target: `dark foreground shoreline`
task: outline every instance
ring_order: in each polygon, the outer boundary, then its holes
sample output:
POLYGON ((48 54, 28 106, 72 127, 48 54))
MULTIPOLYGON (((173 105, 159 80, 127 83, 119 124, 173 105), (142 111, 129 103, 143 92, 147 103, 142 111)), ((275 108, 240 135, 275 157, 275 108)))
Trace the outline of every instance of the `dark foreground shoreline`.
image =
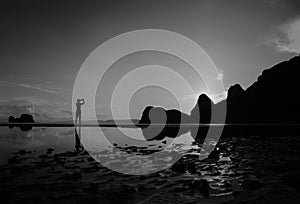
MULTIPOLYGON (((73 151, 57 152, 50 148, 43 154, 35 156, 30 152, 23 150, 15 153, 5 164, 0 166, 0 196, 2 203, 128 203, 225 203, 229 204, 242 203, 246 204, 255 203, 300 203, 300 137, 286 134, 279 137, 265 137, 261 135, 245 137, 223 137, 219 142, 218 149, 206 159, 201 160, 193 154, 187 154, 170 167, 157 173, 139 176, 124 175, 113 171, 103 166, 96 161, 85 151, 73 151)), ((126 162, 112 152, 102 152, 103 155, 108 154, 112 161, 126 162)))

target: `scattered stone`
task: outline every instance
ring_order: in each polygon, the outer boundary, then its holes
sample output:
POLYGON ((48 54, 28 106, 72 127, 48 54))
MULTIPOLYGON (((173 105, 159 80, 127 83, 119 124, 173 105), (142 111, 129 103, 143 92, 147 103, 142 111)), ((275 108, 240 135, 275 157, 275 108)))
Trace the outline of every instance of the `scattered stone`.
POLYGON ((194 174, 197 173, 197 170, 194 163, 191 163, 187 165, 187 170, 190 174, 194 174))
POLYGON ((172 170, 173 171, 177 173, 185 173, 186 172, 185 165, 183 162, 177 161, 179 162, 175 162, 177 163, 173 164, 171 168, 172 170))
POLYGON ((24 155, 28 152, 25 150, 20 150, 16 153, 20 155, 24 155))
POLYGON ((209 154, 208 159, 219 160, 220 158, 220 151, 216 149, 214 150, 209 154))
POLYGON ((46 150, 49 151, 54 151, 54 149, 50 147, 46 150))
POLYGON ((209 197, 209 190, 211 189, 207 180, 202 179, 200 180, 196 179, 191 183, 190 187, 192 190, 193 191, 198 191, 203 194, 203 197, 209 197))
POLYGON ((219 160, 219 162, 230 162, 231 161, 230 157, 221 157, 219 160))
POLYGON ((94 158, 91 157, 87 158, 88 163, 89 162, 91 162, 95 161, 94 158))
POLYGON ((45 154, 43 154, 38 157, 41 159, 46 159, 50 158, 49 155, 45 154))
POLYGON ((49 147, 46 152, 46 154, 50 154, 55 150, 53 148, 49 147))

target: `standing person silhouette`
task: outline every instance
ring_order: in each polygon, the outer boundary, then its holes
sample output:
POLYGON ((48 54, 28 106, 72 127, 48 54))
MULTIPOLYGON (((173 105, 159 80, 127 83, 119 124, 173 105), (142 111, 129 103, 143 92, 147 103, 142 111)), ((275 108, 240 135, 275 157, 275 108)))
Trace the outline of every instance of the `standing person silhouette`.
POLYGON ((84 99, 77 99, 76 107, 76 111, 75 128, 75 147, 76 151, 80 151, 80 149, 83 150, 83 147, 80 141, 81 141, 81 106, 85 104, 84 99), (77 120, 79 120, 79 127, 77 132, 77 130, 77 120))
POLYGON ((81 106, 85 104, 84 99, 77 99, 76 108, 76 115, 75 124, 77 127, 77 120, 79 120, 79 129, 81 125, 81 106))

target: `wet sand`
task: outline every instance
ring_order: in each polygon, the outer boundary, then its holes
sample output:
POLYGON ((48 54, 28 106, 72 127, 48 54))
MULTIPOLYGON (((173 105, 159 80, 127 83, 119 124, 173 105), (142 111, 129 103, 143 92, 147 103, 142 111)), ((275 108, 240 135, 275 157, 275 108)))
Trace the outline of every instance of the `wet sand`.
MULTIPOLYGON (((191 150, 171 167, 154 174, 138 176, 131 176, 118 173, 104 167, 97 162, 85 151, 79 152, 74 151, 58 152, 50 148, 40 155, 36 155, 31 152, 24 150, 17 152, 4 164, 0 168, 0 193, 1 203, 139 203, 300 203, 300 197, 300 153, 300 138, 296 136, 269 137, 265 138, 261 136, 224 138, 219 141, 218 148, 206 159, 200 160, 195 151, 191 150)), ((118 156, 108 151, 102 153, 109 155, 112 160, 119 160, 118 156)), ((139 153, 139 146, 133 150, 139 153)))

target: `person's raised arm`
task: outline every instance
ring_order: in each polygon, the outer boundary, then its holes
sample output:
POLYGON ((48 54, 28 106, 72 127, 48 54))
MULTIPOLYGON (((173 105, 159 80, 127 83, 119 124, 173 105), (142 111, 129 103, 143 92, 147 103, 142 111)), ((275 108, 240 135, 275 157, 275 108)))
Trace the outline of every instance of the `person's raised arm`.
POLYGON ((80 104, 84 105, 85 103, 84 99, 80 99, 82 100, 82 103, 80 104))

